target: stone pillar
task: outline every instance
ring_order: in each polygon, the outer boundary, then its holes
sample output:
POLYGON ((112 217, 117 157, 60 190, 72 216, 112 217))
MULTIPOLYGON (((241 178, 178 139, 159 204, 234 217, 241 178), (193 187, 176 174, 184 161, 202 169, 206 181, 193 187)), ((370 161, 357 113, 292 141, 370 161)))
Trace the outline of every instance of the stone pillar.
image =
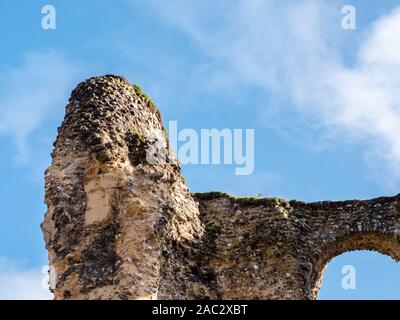
POLYGON ((163 297, 190 296, 191 283, 181 290, 177 289, 179 276, 187 267, 186 257, 176 255, 178 247, 183 252, 190 242, 192 248, 203 233, 197 205, 192 198, 180 173, 180 168, 173 158, 162 122, 160 113, 153 103, 140 89, 119 76, 108 75, 89 79, 78 85, 71 95, 52 155, 53 160, 45 175, 45 201, 48 207, 42 227, 49 256, 53 292, 56 299, 153 299, 161 297, 159 292, 161 272, 169 284, 163 287, 163 297), (175 272, 164 266, 168 258, 169 263, 179 270, 175 272), (168 287, 174 288, 174 293, 168 287))

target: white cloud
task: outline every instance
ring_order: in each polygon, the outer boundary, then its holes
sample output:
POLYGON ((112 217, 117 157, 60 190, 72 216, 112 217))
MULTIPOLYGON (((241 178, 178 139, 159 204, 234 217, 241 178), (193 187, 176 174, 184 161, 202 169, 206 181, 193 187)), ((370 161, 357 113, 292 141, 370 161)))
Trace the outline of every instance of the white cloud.
POLYGON ((46 50, 47 51, 29 53, 24 56, 23 61, 19 66, 5 70, 0 77, 0 134, 11 136, 17 147, 19 160, 27 161, 29 154, 28 140, 31 134, 42 125, 46 120, 63 111, 68 97, 73 86, 82 79, 83 69, 78 63, 69 61, 63 54, 56 51, 46 50))
MULTIPOLYGON (((350 66, 341 56, 341 40, 347 31, 341 29, 340 7, 327 1, 266 1, 262 0, 242 1, 212 1, 192 2, 176 0, 167 3, 153 0, 150 7, 166 21, 185 33, 214 63, 215 68, 207 77, 204 82, 220 89, 226 82, 228 90, 243 90, 247 87, 257 88, 265 91, 270 100, 286 108, 291 107, 310 128, 316 128, 315 134, 323 134, 336 143, 346 141, 359 142, 367 146, 365 153, 367 160, 375 169, 381 180, 394 187, 400 182, 400 170, 398 164, 400 157, 400 40, 400 8, 378 19, 364 35, 358 50, 354 53, 355 63, 350 66)), ((278 120, 284 116, 282 107, 264 105, 265 122, 278 120), (271 110, 277 112, 274 118, 271 110)), ((299 133, 294 120, 289 124, 294 132, 299 133)))
POLYGON ((52 299, 53 295, 46 287, 47 279, 47 275, 42 268, 38 268, 28 269, 22 268, 21 264, 4 257, 0 257, 0 300, 8 300, 12 299, 23 300, 33 300, 52 299))

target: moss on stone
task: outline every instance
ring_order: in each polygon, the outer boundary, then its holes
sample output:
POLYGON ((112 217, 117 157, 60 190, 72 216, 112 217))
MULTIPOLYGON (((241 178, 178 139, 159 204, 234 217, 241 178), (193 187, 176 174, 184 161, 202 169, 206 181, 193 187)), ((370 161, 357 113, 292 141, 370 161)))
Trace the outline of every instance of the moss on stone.
POLYGON ((220 227, 222 226, 215 224, 211 224, 213 225, 207 225, 205 230, 207 234, 214 237, 221 233, 222 228, 220 227))
POLYGON ((129 153, 129 158, 132 164, 136 166, 137 165, 146 161, 146 155, 148 144, 144 136, 135 132, 129 132, 126 136, 125 140, 127 141, 129 153))
POLYGON ((309 203, 310 207, 315 208, 323 208, 323 202, 319 201, 315 202, 309 203))
POLYGON ((233 200, 242 201, 251 201, 260 200, 260 198, 259 197, 251 196, 235 196, 231 198, 235 199, 233 200))
POLYGON ((276 197, 269 198, 272 200, 276 203, 278 204, 284 202, 285 202, 285 200, 281 198, 277 197, 276 197))
POLYGON ((168 139, 168 133, 165 127, 163 125, 162 127, 162 131, 164 135, 165 138, 168 139))
POLYGON ((227 197, 229 197, 230 196, 226 193, 215 191, 211 192, 195 193, 192 193, 192 196, 199 199, 204 200, 210 200, 218 198, 227 197))
POLYGON ((158 109, 152 100, 142 89, 139 85, 135 84, 134 83, 133 87, 135 91, 136 95, 138 95, 141 99, 151 111, 161 118, 161 115, 158 109))

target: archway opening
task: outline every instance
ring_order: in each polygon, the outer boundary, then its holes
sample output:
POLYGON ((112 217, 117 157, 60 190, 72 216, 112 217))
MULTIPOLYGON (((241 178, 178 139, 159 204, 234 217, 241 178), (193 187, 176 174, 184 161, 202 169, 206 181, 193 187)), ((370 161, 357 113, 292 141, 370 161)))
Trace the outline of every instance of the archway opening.
POLYGON ((336 257, 329 262, 323 275, 321 288, 318 293, 318 300, 335 299, 400 299, 400 264, 393 260, 390 256, 373 251, 358 250, 344 253, 336 257))
MULTIPOLYGON (((393 233, 386 233, 375 231, 369 231, 365 232, 356 232, 346 233, 338 237, 334 237, 332 241, 325 241, 325 245, 319 251, 318 249, 319 254, 315 254, 311 260, 312 268, 308 284, 312 299, 318 299, 318 293, 321 287, 324 273, 329 262, 335 258, 347 252, 366 250, 376 252, 390 257, 394 259, 394 261, 400 261, 400 241, 397 237, 397 232, 393 233)), ((350 272, 348 270, 344 272, 350 272)))

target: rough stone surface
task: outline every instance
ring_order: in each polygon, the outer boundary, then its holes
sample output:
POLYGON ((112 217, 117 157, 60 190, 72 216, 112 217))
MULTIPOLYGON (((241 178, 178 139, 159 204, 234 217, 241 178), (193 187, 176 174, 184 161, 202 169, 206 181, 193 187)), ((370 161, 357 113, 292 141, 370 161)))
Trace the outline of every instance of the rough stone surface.
POLYGON ((122 77, 107 75, 89 79, 78 85, 71 95, 52 155, 53 160, 45 175, 47 212, 42 226, 51 268, 51 287, 56 299, 315 299, 320 286, 324 268, 330 259, 344 252, 354 250, 374 250, 400 260, 400 196, 363 200, 308 203, 278 199, 234 198, 219 192, 191 194, 186 186, 165 135, 155 135, 157 131, 165 132, 159 111, 138 86, 133 86, 122 77), (147 157, 150 151, 164 153, 166 161, 150 162, 147 157), (158 144, 166 147, 157 149, 158 144))

